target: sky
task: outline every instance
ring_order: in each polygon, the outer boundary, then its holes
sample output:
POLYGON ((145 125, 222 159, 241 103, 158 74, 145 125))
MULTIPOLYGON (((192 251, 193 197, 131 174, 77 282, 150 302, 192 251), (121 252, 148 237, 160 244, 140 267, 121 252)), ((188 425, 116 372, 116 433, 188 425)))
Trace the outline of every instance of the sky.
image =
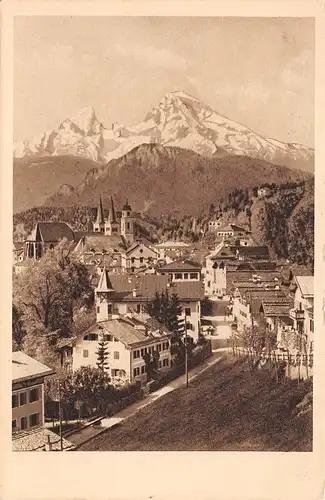
POLYGON ((14 47, 14 140, 22 140, 55 128, 66 118, 75 115, 89 104, 95 108, 98 119, 109 128, 114 121, 129 126, 144 119, 147 113, 170 91, 180 90, 190 93, 221 114, 248 127, 261 134, 287 142, 296 142, 314 148, 314 21, 307 18, 135 17, 29 17, 15 18, 14 47))

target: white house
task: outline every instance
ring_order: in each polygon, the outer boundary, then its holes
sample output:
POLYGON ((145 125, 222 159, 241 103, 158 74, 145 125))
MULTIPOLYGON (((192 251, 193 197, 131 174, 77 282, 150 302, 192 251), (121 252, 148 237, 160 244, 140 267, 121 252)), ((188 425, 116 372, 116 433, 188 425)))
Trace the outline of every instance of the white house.
POLYGON ((137 242, 129 248, 122 254, 121 259, 121 265, 123 270, 129 272, 134 272, 139 269, 143 269, 155 265, 157 261, 158 257, 157 252, 148 246, 143 243, 137 242))
POLYGON ((159 352, 158 369, 165 370, 171 367, 170 339, 171 333, 163 326, 149 317, 142 316, 142 320, 130 314, 125 316, 113 315, 108 315, 106 320, 99 321, 72 342, 73 350, 72 354, 73 364, 72 369, 76 370, 82 366, 97 366, 99 341, 103 339, 106 343, 108 356, 107 361, 109 373, 112 378, 133 382, 138 380, 146 382, 146 365, 142 355, 156 351, 159 352))
POLYGON ((164 260, 167 263, 180 258, 190 249, 190 245, 186 243, 179 241, 168 241, 157 244, 151 246, 152 249, 158 253, 158 259, 164 260))
POLYGON ((198 263, 187 260, 177 260, 161 266, 156 269, 157 274, 162 275, 167 275, 171 281, 175 282, 184 281, 201 281, 201 276, 202 266, 198 263))
POLYGON ((127 275, 109 274, 104 267, 98 286, 95 291, 96 295, 97 320, 106 320, 110 314, 115 314, 124 315, 128 313, 135 314, 139 314, 144 311, 144 306, 155 297, 156 292, 168 292, 171 296, 174 292, 177 294, 182 311, 181 319, 187 318, 188 335, 192 337, 194 341, 198 341, 200 329, 201 302, 204 298, 204 290, 203 283, 199 280, 170 281, 169 275, 150 275, 152 274, 127 275))

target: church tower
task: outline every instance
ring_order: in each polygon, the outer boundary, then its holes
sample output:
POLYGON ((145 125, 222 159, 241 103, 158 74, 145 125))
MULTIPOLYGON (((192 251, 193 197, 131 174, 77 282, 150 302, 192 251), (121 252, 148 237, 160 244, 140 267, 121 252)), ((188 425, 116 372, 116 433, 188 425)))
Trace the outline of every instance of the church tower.
POLYGON ((117 221, 115 209, 112 195, 111 197, 111 206, 108 219, 105 223, 105 234, 110 235, 114 234, 118 234, 119 230, 119 224, 117 221))
POLYGON ((100 197, 99 202, 97 210, 96 220, 95 221, 93 224, 93 230, 94 232, 98 232, 105 233, 105 223, 104 214, 101 196, 100 197))
POLYGON ((132 210, 130 205, 129 204, 127 198, 126 201, 122 208, 121 229, 121 233, 128 243, 133 243, 135 239, 135 234, 134 219, 132 216, 132 210))
POLYGON ((113 305, 112 296, 114 292, 114 289, 111 283, 106 267, 104 267, 97 287, 95 290, 96 312, 96 321, 98 322, 108 320, 112 316, 113 312, 113 305))

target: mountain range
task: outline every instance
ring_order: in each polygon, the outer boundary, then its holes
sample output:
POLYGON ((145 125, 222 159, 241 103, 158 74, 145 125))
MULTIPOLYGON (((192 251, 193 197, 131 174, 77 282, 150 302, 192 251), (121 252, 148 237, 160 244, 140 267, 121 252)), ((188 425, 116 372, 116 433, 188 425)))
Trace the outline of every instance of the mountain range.
POLYGON ((218 202, 237 187, 243 189, 267 183, 282 184, 310 179, 312 175, 302 171, 281 166, 277 166, 265 161, 237 155, 207 158, 190 150, 153 144, 144 144, 133 149, 121 158, 112 160, 106 165, 91 169, 80 184, 76 186, 65 184, 44 203, 49 206, 65 207, 79 205, 96 206, 100 195, 108 202, 112 194, 119 207, 127 196, 134 210, 156 216, 169 213, 179 215, 183 214, 198 215, 207 210, 210 204, 218 202))
POLYGON ((309 172, 313 171, 314 150, 296 143, 285 143, 262 135, 221 115, 194 97, 181 91, 175 91, 165 95, 157 105, 150 110, 141 122, 132 126, 125 126, 115 122, 108 129, 98 120, 95 111, 92 107, 87 107, 74 117, 67 118, 61 122, 57 128, 44 132, 33 138, 14 143, 14 158, 29 160, 44 157, 55 157, 65 155, 72 155, 103 164, 122 157, 141 144, 155 144, 189 150, 208 158, 220 158, 231 155, 245 156, 279 165, 301 169, 309 172))

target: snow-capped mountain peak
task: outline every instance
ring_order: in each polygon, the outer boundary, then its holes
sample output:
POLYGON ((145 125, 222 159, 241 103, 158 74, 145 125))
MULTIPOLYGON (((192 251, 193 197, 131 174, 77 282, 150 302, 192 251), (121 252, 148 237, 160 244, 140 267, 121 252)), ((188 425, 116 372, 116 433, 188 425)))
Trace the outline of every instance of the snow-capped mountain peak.
POLYGON ((189 149, 206 156, 230 154, 243 155, 265 160, 274 163, 312 170, 314 151, 299 144, 289 144, 263 136, 240 124, 221 115, 195 97, 180 90, 176 90, 168 93, 148 112, 143 121, 127 127, 114 122, 110 128, 106 128, 98 121, 94 108, 88 105, 75 116, 65 119, 57 129, 43 134, 31 140, 15 144, 14 157, 73 154, 105 162, 122 156, 137 146, 144 143, 152 143, 189 149))

